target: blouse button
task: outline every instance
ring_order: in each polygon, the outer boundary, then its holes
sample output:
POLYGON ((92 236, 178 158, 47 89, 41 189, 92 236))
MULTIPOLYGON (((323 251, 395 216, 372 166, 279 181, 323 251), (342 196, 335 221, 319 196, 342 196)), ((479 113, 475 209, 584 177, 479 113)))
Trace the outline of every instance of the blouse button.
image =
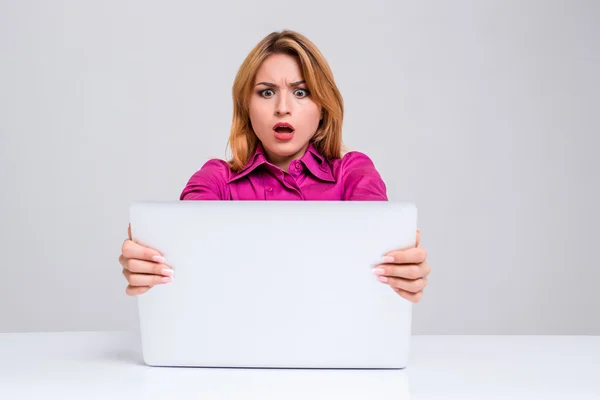
POLYGON ((268 187, 267 190, 268 192, 272 192, 273 189, 270 187, 268 187))

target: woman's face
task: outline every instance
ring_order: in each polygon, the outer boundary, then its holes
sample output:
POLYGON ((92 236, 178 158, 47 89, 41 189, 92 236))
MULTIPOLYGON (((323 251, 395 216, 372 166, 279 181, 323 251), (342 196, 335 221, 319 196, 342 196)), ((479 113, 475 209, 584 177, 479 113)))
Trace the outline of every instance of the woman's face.
POLYGON ((321 107, 314 102, 304 80, 299 62, 293 57, 283 54, 276 54, 266 58, 257 72, 252 95, 249 104, 249 111, 252 127, 258 138, 262 143, 270 162, 286 171, 290 162, 301 157, 305 152, 309 142, 316 132, 321 118, 321 107), (276 127, 277 123, 288 123, 290 127, 276 127))

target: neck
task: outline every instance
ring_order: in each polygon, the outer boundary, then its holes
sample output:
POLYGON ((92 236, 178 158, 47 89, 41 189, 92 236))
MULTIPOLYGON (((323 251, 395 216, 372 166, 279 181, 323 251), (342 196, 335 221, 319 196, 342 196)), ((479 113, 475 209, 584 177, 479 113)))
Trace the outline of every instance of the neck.
POLYGON ((304 155, 308 147, 308 143, 301 149, 295 154, 287 156, 281 156, 272 154, 265 149, 265 153, 268 161, 272 164, 278 167, 284 171, 284 172, 288 172, 289 166, 292 161, 299 159, 304 155))

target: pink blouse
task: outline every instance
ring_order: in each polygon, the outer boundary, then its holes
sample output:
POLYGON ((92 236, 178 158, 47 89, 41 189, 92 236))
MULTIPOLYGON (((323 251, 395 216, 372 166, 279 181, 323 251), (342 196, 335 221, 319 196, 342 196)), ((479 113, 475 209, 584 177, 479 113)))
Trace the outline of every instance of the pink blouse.
POLYGON ((311 143, 302 158, 291 162, 288 173, 268 162, 262 146, 259 141, 257 149, 244 168, 237 172, 232 172, 224 159, 210 159, 190 179, 180 195, 180 200, 344 200, 367 201, 387 201, 386 186, 370 158, 365 154, 353 151, 346 154, 342 158, 328 162, 311 143))

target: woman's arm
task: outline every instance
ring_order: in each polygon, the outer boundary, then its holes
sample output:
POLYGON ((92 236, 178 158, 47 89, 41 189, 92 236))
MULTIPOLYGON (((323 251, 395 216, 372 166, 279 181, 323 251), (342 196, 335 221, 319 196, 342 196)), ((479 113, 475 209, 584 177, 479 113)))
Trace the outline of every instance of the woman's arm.
POLYGON ((217 159, 211 159, 204 164, 201 169, 192 175, 182 192, 180 196, 180 200, 226 200, 226 183, 230 173, 229 167, 225 161, 217 159))
POLYGON ((344 189, 343 200, 370 201, 388 201, 386 186, 375 166, 372 160, 366 154, 359 152, 351 152, 346 154, 342 160, 341 169, 344 189))

